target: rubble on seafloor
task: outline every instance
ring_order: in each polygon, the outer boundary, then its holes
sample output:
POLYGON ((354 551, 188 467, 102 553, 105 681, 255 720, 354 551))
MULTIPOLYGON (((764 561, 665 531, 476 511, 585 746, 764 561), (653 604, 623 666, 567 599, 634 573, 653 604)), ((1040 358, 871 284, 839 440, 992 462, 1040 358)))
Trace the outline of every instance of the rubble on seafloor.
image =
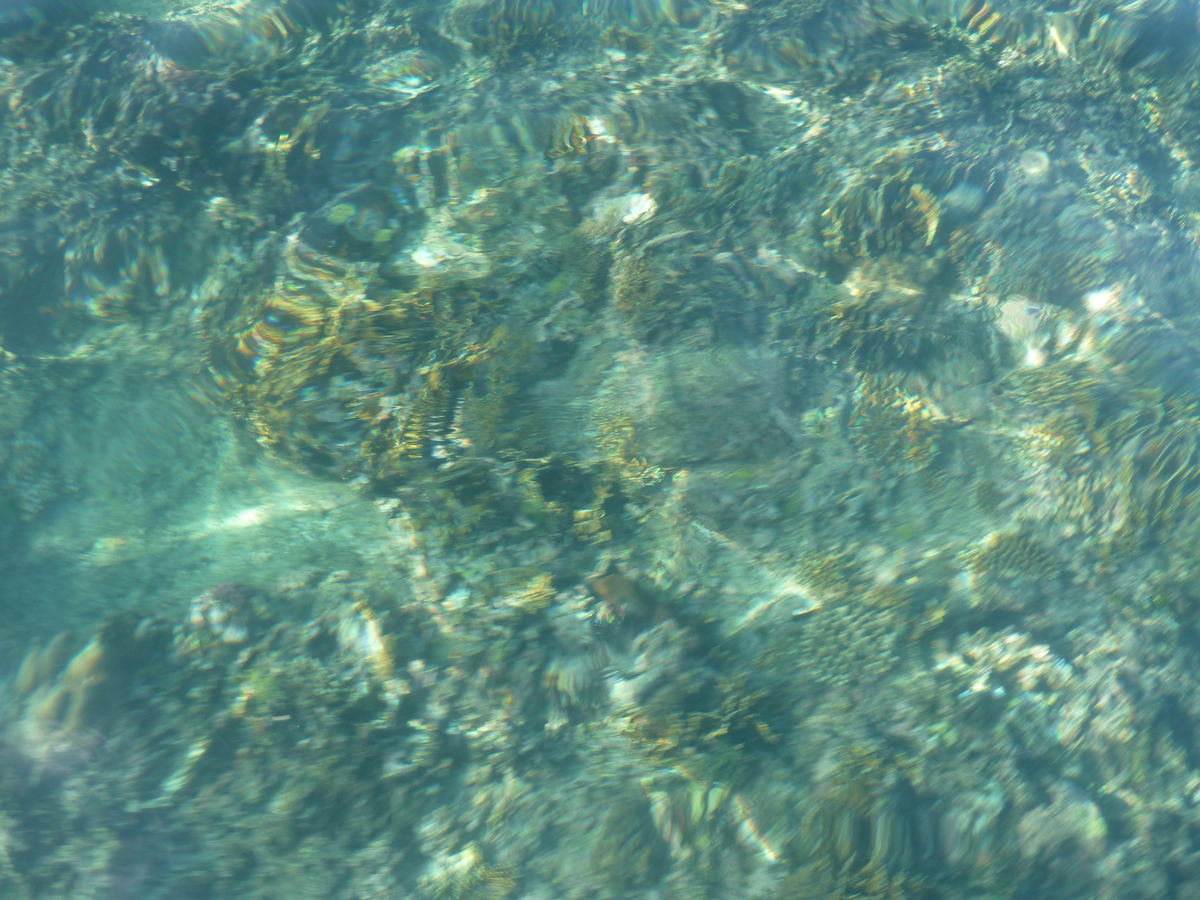
POLYGON ((1165 898, 1200 898, 1200 650, 1196 635, 1200 475, 1199 18, 1186 0, 753 0, 170 1, 28 0, 0 13, 0 604, 6 674, 0 708, 0 893, 7 898, 648 898, 1165 898))

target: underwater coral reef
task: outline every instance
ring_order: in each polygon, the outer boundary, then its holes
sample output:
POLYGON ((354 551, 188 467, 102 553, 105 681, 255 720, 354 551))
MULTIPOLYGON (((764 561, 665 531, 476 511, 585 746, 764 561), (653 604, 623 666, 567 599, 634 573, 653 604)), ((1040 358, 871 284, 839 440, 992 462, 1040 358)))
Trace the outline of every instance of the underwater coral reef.
POLYGON ((0 893, 7 898, 612 898, 1186 899, 1200 897, 1200 554, 1200 107, 1200 13, 1187 0, 343 0, 28 1, 0 7, 0 665, 0 893))

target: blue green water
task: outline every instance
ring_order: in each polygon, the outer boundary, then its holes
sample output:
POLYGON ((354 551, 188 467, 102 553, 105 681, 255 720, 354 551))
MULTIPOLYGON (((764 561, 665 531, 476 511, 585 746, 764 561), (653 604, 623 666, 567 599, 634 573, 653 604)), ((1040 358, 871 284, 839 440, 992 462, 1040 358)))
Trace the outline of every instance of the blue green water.
POLYGON ((1188 898, 1200 896, 1196 488, 1200 486, 1199 15, 1192 0, 655 0, 169 0, 0 0, 0 780, 0 897, 18 900, 291 898, 505 900, 1188 898))

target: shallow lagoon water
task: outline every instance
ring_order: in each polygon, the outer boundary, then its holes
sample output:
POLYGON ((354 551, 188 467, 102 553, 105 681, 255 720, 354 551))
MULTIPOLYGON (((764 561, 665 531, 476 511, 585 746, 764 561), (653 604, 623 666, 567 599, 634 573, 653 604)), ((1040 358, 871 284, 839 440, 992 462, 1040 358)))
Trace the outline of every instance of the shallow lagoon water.
POLYGON ((7 898, 848 898, 1188 898, 1199 896, 1195 489, 1200 483, 1197 75, 1200 28, 1193 2, 575 2, 543 0, 29 3, 0 6, 0 741, 0 893, 7 898))

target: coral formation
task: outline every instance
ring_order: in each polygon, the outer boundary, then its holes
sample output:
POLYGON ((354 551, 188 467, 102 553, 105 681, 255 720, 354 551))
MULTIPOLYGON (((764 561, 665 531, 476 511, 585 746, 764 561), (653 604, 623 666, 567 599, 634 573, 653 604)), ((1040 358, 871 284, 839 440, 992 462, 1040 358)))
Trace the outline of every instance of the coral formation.
POLYGON ((0 894, 12 898, 274 896, 480 898, 1179 898, 1200 895, 1196 643, 1200 465, 1199 175, 1200 19, 1186 0, 769 0, 747 4, 693 0, 410 0, 40 3, 0 14, 0 606, 7 626, 0 650, 0 894), (357 529, 298 485, 336 486, 374 525, 357 529), (286 545, 330 548, 279 572, 286 545), (225 510, 256 485, 270 502, 225 510))

